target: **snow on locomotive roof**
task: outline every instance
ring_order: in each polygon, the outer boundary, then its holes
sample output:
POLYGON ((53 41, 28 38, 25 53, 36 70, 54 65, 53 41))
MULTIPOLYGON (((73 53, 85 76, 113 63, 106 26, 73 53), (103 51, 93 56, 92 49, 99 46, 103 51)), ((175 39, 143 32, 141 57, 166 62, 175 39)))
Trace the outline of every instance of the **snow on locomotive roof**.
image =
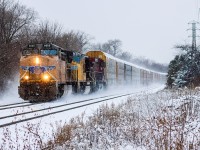
POLYGON ((151 72, 158 73, 159 74, 166 75, 166 73, 159 72, 148 69, 145 68, 134 64, 123 60, 115 57, 110 54, 107 53, 99 50, 89 50, 92 51, 99 51, 103 53, 106 57, 114 60, 118 62, 120 62, 134 67, 140 69, 145 70, 151 72))

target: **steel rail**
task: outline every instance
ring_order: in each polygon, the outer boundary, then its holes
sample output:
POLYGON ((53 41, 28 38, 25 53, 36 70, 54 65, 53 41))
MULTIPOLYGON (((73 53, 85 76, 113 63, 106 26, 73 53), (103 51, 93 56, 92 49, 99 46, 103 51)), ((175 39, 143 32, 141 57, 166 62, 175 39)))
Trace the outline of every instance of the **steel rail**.
MULTIPOLYGON (((0 105, 0 110, 4 110, 8 109, 17 108, 28 106, 36 105, 48 102, 51 102, 49 101, 44 102, 46 101, 42 102, 34 103, 26 102, 22 102, 10 104, 0 105), (24 105, 20 105, 18 104, 25 104, 28 103, 30 104, 24 105), (19 105, 19 106, 12 106, 14 105, 19 105), (7 106, 11 106, 12 107, 7 107, 7 106), (6 108, 1 108, 1 107, 5 107, 6 108)), ((114 95, 109 95, 112 96, 114 95)))
MULTIPOLYGON (((114 97, 113 97, 97 101, 89 103, 82 105, 77 106, 66 109, 61 110, 49 113, 28 118, 16 121, 14 121, 0 125, 0 128, 12 125, 23 122, 40 118, 51 115, 67 111, 83 107, 98 103, 105 101, 111 100, 117 98, 123 97, 135 94, 145 92, 143 91, 140 91, 136 92, 127 94, 123 94, 118 96, 113 95, 98 97, 99 98, 94 98, 86 100, 84 100, 80 101, 67 104, 60 105, 52 107, 44 108, 45 110, 61 107, 68 105, 70 105, 80 103, 86 102, 102 98, 113 96, 116 96, 114 97)), ((42 110, 38 110, 29 112, 28 113, 34 113, 32 112, 42 111, 43 109, 42 110)), ((20 115, 27 114, 27 113, 20 113, 22 114, 18 114, 20 115)), ((4 117, 0 117, 5 119, 6 117, 7 116, 2 116, 4 117)), ((16 114, 14 115, 19 115, 17 114, 16 114)), ((152 90, 151 88, 150 90, 152 90)))
MULTIPOLYGON (((117 96, 110 98, 105 99, 93 102, 82 105, 77 106, 66 109, 61 110, 45 114, 41 115, 28 118, 16 121, 9 122, 9 123, 2 124, 1 123, 0 128, 12 125, 19 123, 20 123, 36 119, 44 117, 55 114, 71 110, 87 106, 98 103, 110 100, 117 98, 128 96, 133 94, 137 94, 135 93, 129 93, 131 94, 126 94, 118 96, 117 96)), ((77 103, 79 102, 74 102, 77 103)), ((88 99, 87 101, 89 101, 88 99)))
POLYGON ((30 103, 28 102, 17 102, 19 103, 14 103, 2 105, 0 105, 0 108, 3 107, 16 105, 30 103))
POLYGON ((37 105, 42 103, 43 102, 39 103, 32 103, 25 105, 14 106, 2 108, 0 108, 0 110, 4 110, 8 109, 17 108, 28 106, 37 105))
POLYGON ((85 102, 94 100, 107 97, 113 96, 115 95, 107 95, 109 96, 105 96, 94 98, 89 99, 75 102, 70 103, 66 104, 59 105, 51 107, 41 109, 37 110, 31 111, 20 113, 15 114, 11 115, 7 115, 7 116, 0 117, 0 120, 3 119, 14 117, 27 114, 33 113, 46 110, 49 110, 65 106, 76 104, 85 102))

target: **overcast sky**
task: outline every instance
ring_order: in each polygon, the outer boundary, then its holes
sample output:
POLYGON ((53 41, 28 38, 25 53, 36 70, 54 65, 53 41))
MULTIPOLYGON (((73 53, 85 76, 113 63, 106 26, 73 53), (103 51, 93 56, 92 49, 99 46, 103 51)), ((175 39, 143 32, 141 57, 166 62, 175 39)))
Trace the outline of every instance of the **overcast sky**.
POLYGON ((172 48, 176 44, 181 44, 192 41, 188 37, 191 33, 185 30, 191 27, 187 24, 192 20, 197 19, 198 13, 198 7, 200 0, 18 0, 23 4, 27 5, 37 11, 41 19, 48 19, 59 23, 67 30, 76 30, 83 31, 95 38, 93 41, 94 43, 101 42, 105 42, 110 39, 120 39, 123 43, 123 50, 131 52, 135 56, 143 56, 161 63, 168 63, 174 56, 177 52, 172 48))

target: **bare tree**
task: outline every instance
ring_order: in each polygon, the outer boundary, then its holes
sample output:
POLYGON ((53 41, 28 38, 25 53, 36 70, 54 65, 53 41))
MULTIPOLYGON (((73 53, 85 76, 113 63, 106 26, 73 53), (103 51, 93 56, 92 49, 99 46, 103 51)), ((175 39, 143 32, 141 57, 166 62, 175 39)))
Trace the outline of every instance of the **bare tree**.
POLYGON ((1 66, 0 74, 1 78, 0 79, 0 90, 2 90, 7 81, 7 79, 10 79, 15 71, 18 70, 19 55, 20 49, 20 45, 19 38, 21 35, 24 28, 33 22, 36 16, 36 14, 33 10, 29 9, 24 6, 19 4, 19 3, 14 2, 14 0, 0 0, 0 52, 0 68, 1 66))
POLYGON ((98 44, 92 44, 90 48, 90 49, 95 50, 102 50, 103 52, 103 48, 101 43, 96 43, 98 44))
POLYGON ((106 43, 100 44, 102 43, 94 44, 91 45, 91 49, 96 50, 100 50, 110 54, 112 54, 110 47, 110 45, 107 41, 106 43))
POLYGON ((122 44, 121 40, 117 39, 113 39, 115 40, 108 40, 106 43, 100 44, 101 43, 95 44, 92 45, 92 49, 97 50, 101 50, 114 56, 116 56, 120 54, 121 52, 122 54, 122 50, 121 48, 122 44))
POLYGON ((105 42, 107 43, 102 44, 102 51, 103 51, 112 55, 113 55, 113 53, 111 49, 111 46, 109 42, 105 42))
POLYGON ((21 30, 27 25, 31 23, 35 18, 35 13, 33 10, 29 9, 28 10, 25 6, 18 4, 20 3, 14 3, 14 1, 12 0, 0 0, 0 35, 1 33, 0 41, 2 45, 2 43, 6 44, 10 44, 12 42, 17 40, 21 30))
POLYGON ((132 59, 132 54, 129 52, 122 52, 120 56, 118 57, 120 58, 127 61, 131 61, 132 59))
POLYGON ((121 52, 121 48, 122 44, 121 40, 117 39, 113 39, 115 40, 109 40, 108 43, 110 45, 110 49, 113 55, 114 56, 115 56, 121 52))
POLYGON ((87 48, 88 50, 89 44, 91 39, 90 36, 83 32, 78 31, 78 32, 73 31, 69 31, 69 32, 63 34, 61 38, 59 44, 60 42, 60 45, 70 51, 82 52, 86 50, 87 48))
POLYGON ((29 25, 26 25, 21 31, 21 35, 20 33, 18 42, 20 43, 21 47, 27 46, 29 43, 32 43, 36 41, 36 34, 35 34, 37 30, 37 25, 33 23, 29 25))
POLYGON ((56 23, 52 23, 47 20, 43 21, 41 21, 36 29, 34 29, 35 31, 34 30, 35 35, 31 35, 33 36, 33 42, 38 43, 50 42, 54 43, 58 43, 62 35, 62 26, 60 24, 56 23))

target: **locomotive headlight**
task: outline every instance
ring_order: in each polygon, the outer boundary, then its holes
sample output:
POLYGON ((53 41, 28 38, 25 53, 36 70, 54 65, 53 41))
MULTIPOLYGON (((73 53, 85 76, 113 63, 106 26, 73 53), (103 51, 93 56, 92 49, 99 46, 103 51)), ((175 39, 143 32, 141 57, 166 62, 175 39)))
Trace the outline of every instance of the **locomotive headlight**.
POLYGON ((50 76, 46 74, 43 75, 43 80, 46 81, 48 81, 50 78, 50 76))
POLYGON ((40 63, 40 59, 37 57, 36 56, 35 63, 38 65, 40 63))
POLYGON ((27 75, 23 78, 26 80, 30 79, 29 78, 29 76, 27 75))

